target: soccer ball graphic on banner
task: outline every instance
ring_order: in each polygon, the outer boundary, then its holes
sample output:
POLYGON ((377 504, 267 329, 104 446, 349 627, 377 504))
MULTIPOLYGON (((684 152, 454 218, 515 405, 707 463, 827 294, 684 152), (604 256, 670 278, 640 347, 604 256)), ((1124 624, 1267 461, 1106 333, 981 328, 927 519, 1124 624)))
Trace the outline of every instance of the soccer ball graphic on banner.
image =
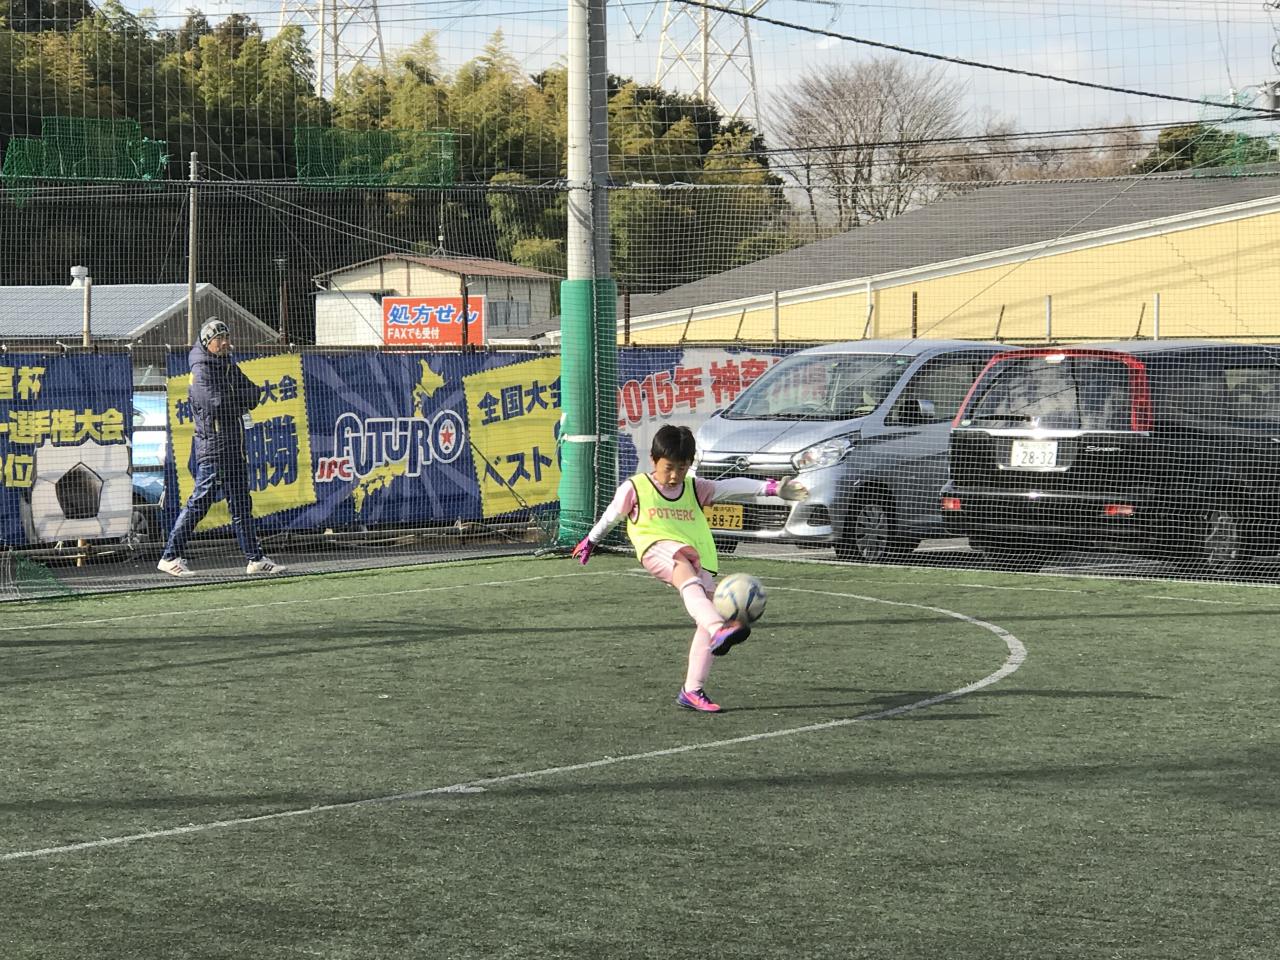
POLYGON ((730 575, 719 583, 714 593, 713 602, 717 612, 728 620, 737 620, 743 623, 752 623, 761 617, 765 609, 767 598, 765 589, 759 580, 749 574, 736 573, 730 575))
POLYGON ((132 519, 132 479, 130 473, 130 447, 125 444, 100 444, 91 440, 75 446, 57 446, 48 440, 34 451, 34 475, 29 501, 20 511, 28 540, 35 544, 77 539, 111 539, 123 537, 129 533, 132 519))

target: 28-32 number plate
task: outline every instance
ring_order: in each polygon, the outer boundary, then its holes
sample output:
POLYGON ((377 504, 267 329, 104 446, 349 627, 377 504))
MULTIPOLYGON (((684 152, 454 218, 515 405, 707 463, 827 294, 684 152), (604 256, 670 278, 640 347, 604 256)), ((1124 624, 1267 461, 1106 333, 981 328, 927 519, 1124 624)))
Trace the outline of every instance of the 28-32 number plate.
POLYGON ((1016 439, 1011 442, 1010 459, 1010 467, 1018 469, 1049 469, 1057 466, 1057 451, 1058 445, 1056 440, 1024 440, 1016 439))

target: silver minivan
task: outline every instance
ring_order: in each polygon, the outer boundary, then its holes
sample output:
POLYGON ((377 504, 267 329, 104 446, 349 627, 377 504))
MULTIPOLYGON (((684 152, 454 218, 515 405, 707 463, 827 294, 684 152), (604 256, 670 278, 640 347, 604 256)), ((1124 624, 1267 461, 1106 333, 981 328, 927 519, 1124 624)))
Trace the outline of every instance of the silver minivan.
POLYGON ((719 503, 707 508, 716 543, 727 553, 746 540, 833 547, 839 560, 881 562, 904 556, 924 538, 945 536, 938 498, 948 478, 948 442, 951 423, 970 387, 992 357, 1009 346, 969 341, 905 339, 840 342, 803 350, 785 357, 745 389, 729 407, 716 413, 699 428, 696 474, 705 478, 798 476, 812 492, 808 500, 793 503, 761 496, 745 503, 719 503))

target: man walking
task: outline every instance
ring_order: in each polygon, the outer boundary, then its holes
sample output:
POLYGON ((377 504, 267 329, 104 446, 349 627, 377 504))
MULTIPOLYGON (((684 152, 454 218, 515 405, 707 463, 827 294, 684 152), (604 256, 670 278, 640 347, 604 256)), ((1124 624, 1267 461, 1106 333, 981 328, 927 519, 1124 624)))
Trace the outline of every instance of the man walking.
POLYGON ((194 422, 196 470, 194 490, 177 518, 157 568, 176 577, 190 576, 192 572, 182 556, 187 541, 215 501, 226 498, 234 532, 247 560, 246 574, 271 574, 283 572, 285 568, 264 555, 254 527, 248 471, 244 449, 244 434, 248 411, 258 405, 261 391, 232 360, 233 349, 228 324, 213 316, 200 329, 199 342, 190 350, 191 381, 190 398, 194 422))

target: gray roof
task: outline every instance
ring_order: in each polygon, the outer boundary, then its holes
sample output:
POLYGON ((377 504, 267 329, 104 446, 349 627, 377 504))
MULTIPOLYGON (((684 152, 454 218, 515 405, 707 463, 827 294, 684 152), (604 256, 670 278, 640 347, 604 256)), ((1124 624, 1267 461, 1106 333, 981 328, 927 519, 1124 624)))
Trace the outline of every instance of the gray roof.
POLYGON ((560 316, 546 319, 534 320, 524 326, 505 326, 491 325, 487 326, 486 333, 487 338, 495 340, 510 339, 535 339, 560 329, 561 323, 560 316))
MULTIPOLYGON (((186 312, 188 289, 187 284, 93 284, 91 292, 91 332, 95 340, 134 340, 178 311, 186 312)), ((82 331, 84 291, 80 286, 0 286, 0 337, 25 340, 68 338, 78 341, 82 331)), ((203 300, 212 297, 220 306, 225 305, 251 316, 211 283, 197 284, 197 298, 203 300)), ((253 318, 268 334, 273 331, 253 318)))
POLYGON ((656 294, 631 297, 631 316, 636 317, 816 285, 873 276, 1053 240, 1280 195, 1280 176, 1200 177, 1182 176, 1064 183, 1033 182, 980 189, 953 199, 932 203, 889 220, 878 222, 656 294))
POLYGON ((499 278, 535 280, 554 282, 561 278, 530 268, 521 266, 510 262, 478 257, 459 257, 390 253, 316 274, 314 280, 325 280, 379 261, 404 261, 418 264, 427 268, 463 276, 485 276, 499 278))
POLYGON ((1005 345, 982 341, 950 339, 906 338, 884 338, 863 340, 831 342, 808 348, 803 351, 806 355, 852 353, 882 353, 914 357, 937 350, 962 350, 968 348, 984 348, 991 347, 1006 348, 1005 345))

